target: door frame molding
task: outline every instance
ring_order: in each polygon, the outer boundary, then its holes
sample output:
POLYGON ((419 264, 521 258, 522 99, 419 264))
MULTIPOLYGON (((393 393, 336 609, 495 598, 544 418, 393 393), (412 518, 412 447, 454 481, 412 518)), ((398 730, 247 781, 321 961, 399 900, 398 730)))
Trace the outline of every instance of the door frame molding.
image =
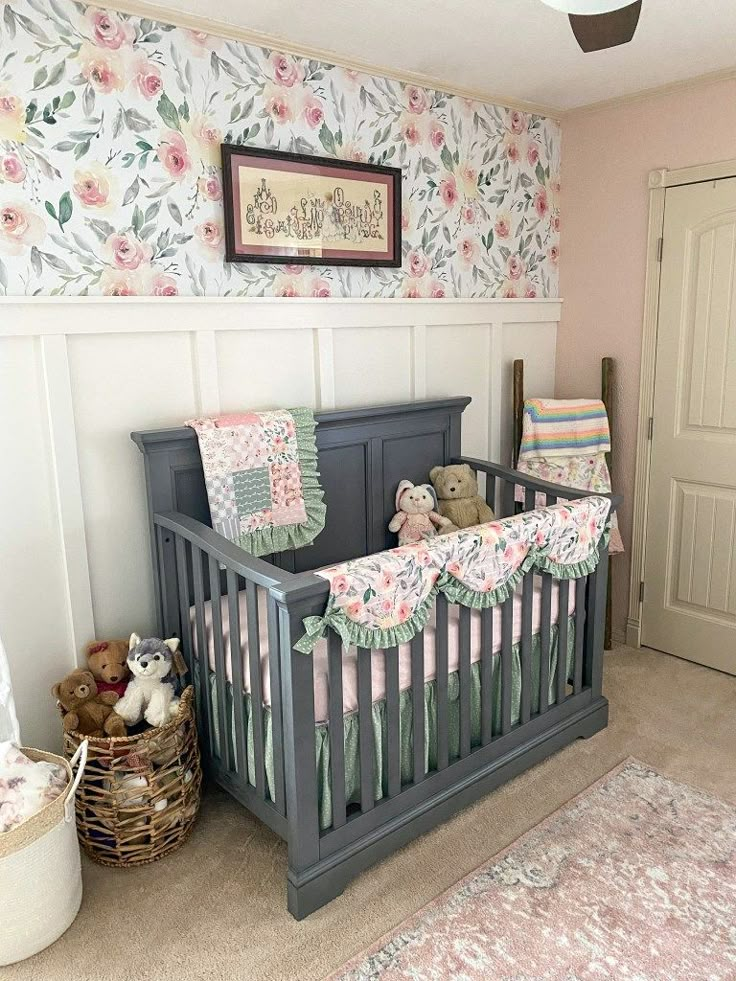
POLYGON ((649 437, 649 419, 653 416, 661 263, 659 241, 663 233, 666 189, 671 187, 722 179, 736 176, 736 158, 725 161, 676 169, 663 168, 650 171, 648 177, 649 203, 640 377, 640 393, 637 428, 635 484, 634 488, 629 605, 626 629, 626 644, 633 647, 639 647, 641 635, 641 613, 640 584, 643 580, 646 552, 646 524, 648 505, 651 455, 651 441, 649 437))

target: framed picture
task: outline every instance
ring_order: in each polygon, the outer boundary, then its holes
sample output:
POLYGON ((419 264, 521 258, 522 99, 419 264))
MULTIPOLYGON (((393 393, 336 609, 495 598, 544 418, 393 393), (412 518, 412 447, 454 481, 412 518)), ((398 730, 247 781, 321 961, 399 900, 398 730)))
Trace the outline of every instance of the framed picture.
POLYGON ((335 159, 224 144, 222 148, 226 254, 226 262, 246 262, 397 267, 401 265, 401 169, 335 159))

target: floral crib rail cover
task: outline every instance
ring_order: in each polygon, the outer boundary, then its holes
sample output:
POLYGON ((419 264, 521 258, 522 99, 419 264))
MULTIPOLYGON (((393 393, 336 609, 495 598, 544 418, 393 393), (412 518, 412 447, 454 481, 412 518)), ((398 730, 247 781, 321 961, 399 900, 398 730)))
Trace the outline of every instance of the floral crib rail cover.
POLYGON ((324 615, 304 619, 305 633, 295 646, 297 650, 309 654, 329 626, 339 634, 346 648, 352 645, 382 650, 408 642, 426 625, 436 595, 441 591, 450 602, 477 609, 494 606, 509 598, 527 570, 547 572, 559 579, 575 579, 593 572, 598 562, 600 548, 608 543, 610 499, 602 496, 593 496, 532 511, 342 563, 315 573, 329 581, 330 591, 324 615))

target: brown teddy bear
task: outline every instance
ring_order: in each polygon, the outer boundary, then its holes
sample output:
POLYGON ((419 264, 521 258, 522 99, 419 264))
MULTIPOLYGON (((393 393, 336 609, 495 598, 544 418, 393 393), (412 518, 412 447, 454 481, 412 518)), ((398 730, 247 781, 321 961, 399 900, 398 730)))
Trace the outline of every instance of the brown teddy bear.
POLYGON ((493 511, 479 495, 476 476, 470 466, 465 463, 446 466, 435 466, 430 472, 430 478, 437 495, 439 513, 450 520, 454 525, 461 529, 494 520, 493 511))
POLYGON ((61 682, 53 686, 52 691, 64 710, 63 725, 65 731, 75 731, 87 736, 126 736, 126 728, 122 719, 113 711, 113 705, 119 700, 115 692, 106 692, 99 694, 94 677, 90 671, 82 669, 75 669, 61 682))
POLYGON ((124 695, 130 675, 127 659, 128 649, 128 640, 93 641, 86 646, 87 664, 95 679, 99 693, 114 691, 120 698, 124 695))

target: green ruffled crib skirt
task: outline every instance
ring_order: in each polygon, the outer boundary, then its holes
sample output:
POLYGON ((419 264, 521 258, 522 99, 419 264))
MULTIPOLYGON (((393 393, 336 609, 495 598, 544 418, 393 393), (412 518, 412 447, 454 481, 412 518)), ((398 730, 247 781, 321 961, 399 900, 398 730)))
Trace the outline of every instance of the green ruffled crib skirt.
MULTIPOLYGON (((330 768, 329 723, 315 725, 315 742, 320 828, 324 830, 332 825, 332 802, 330 768)), ((359 714, 355 712, 344 716, 345 795, 347 803, 359 803, 360 797, 359 714)), ((388 792, 386 701, 373 702, 372 715, 374 742, 374 798, 378 801, 388 792)), ((413 775, 412 738, 414 716, 410 688, 400 692, 400 741, 402 782, 411 782, 413 775)), ((436 768, 437 724, 436 681, 431 679, 424 687, 425 733, 425 771, 436 768)), ((456 670, 448 676, 448 739, 450 761, 460 756, 460 733, 459 674, 456 670)), ((471 665, 471 744, 476 747, 481 741, 481 694, 480 661, 471 665)), ((270 707, 263 706, 265 784, 271 797, 274 793, 272 719, 270 707)), ((511 699, 512 725, 519 720, 521 685, 520 643, 512 647, 512 690, 511 699)), ((255 787, 255 759, 253 737, 253 720, 250 694, 244 696, 244 716, 247 721, 247 746, 248 782, 255 787)), ((501 707, 500 657, 494 656, 492 663, 493 732, 500 732, 501 707)), ((532 712, 538 711, 540 670, 541 638, 537 633, 532 639, 532 712)), ((209 672, 212 743, 216 757, 220 757, 218 710, 215 673, 209 672)), ((552 625, 550 666, 549 703, 555 701, 558 629, 552 625)), ((573 617, 568 620, 567 678, 571 677, 574 656, 575 626, 573 617)), ((231 722, 230 731, 231 747, 235 746, 235 721, 231 686, 228 682, 226 689, 227 706, 231 722)), ((199 663, 194 668, 197 684, 199 679, 199 663)))

